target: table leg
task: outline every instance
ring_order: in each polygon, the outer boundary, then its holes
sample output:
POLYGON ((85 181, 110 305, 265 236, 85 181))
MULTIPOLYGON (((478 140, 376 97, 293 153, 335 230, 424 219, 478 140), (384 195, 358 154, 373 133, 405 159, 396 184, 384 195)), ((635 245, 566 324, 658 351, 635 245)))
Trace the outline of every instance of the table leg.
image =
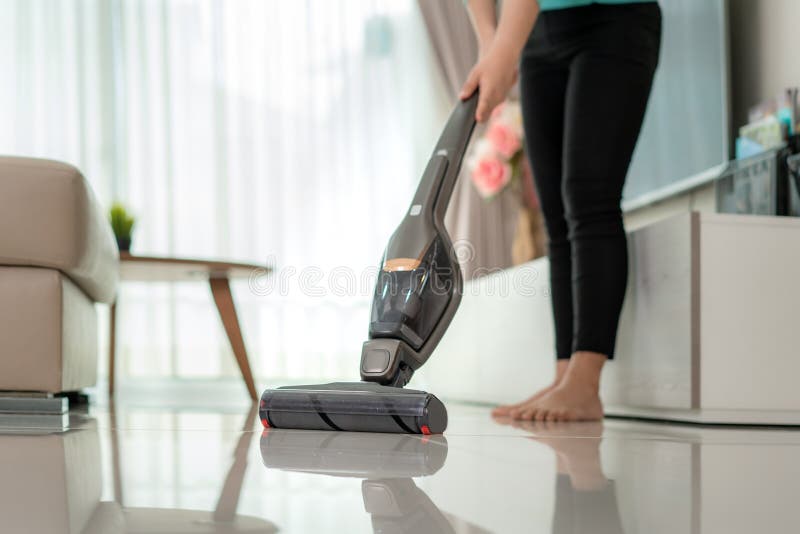
POLYGON ((111 454, 112 464, 113 489, 114 501, 124 507, 123 492, 123 484, 121 463, 119 437, 120 430, 117 421, 116 415, 117 413, 115 404, 112 400, 109 404, 109 413, 111 454))
POLYGON ((246 350, 232 296, 228 279, 223 277, 211 277, 209 281, 212 294, 221 319, 250 397, 254 400, 258 398, 246 350))
POLYGON ((234 460, 228 472, 213 515, 214 521, 220 523, 229 523, 235 520, 246 470, 249 450, 252 437, 256 433, 252 431, 254 423, 258 420, 258 403, 253 403, 245 421, 240 438, 234 452, 234 460))
POLYGON ((109 328, 109 349, 108 372, 108 392, 109 400, 113 400, 115 385, 115 363, 116 341, 116 312, 117 302, 116 301, 110 305, 109 328))

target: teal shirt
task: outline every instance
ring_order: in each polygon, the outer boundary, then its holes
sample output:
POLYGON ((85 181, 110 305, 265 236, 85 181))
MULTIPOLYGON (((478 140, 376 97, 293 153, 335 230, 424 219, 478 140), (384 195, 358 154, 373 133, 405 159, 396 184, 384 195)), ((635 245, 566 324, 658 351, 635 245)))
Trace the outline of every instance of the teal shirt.
POLYGON ((588 5, 593 3, 606 4, 616 4, 639 3, 652 1, 656 0, 539 0, 539 5, 541 10, 552 10, 577 7, 588 5))

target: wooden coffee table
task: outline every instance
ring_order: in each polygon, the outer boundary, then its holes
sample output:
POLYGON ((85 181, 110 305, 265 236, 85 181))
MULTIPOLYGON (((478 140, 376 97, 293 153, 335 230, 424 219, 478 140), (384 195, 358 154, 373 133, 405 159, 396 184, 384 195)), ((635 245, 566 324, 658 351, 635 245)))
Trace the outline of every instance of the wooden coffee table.
MULTIPOLYGON (((148 281, 169 282, 198 280, 208 283, 219 314, 250 397, 255 401, 258 397, 247 353, 229 284, 230 279, 248 278, 255 273, 265 273, 271 270, 267 267, 260 265, 213 260, 144 256, 133 255, 123 252, 120 256, 120 281, 148 281)), ((113 398, 115 385, 116 317, 116 310, 119 303, 118 299, 111 307, 110 323, 109 378, 109 398, 113 398)))

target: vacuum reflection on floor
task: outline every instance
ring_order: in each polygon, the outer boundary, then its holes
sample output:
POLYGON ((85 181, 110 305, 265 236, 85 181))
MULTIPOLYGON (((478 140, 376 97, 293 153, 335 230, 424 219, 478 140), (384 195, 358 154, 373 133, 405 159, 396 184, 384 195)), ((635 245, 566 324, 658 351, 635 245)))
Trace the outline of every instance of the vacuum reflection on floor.
MULTIPOLYGON (((420 533, 425 532, 455 533, 452 522, 416 484, 412 478, 434 475, 445 464, 448 447, 444 435, 422 436, 399 434, 343 433, 267 429, 263 432, 261 440, 261 454, 266 468, 341 477, 362 478, 362 494, 365 511, 370 514, 374 532, 420 533)), ((468 534, 481 534, 489 531, 454 518, 459 524, 458 532, 468 534)))

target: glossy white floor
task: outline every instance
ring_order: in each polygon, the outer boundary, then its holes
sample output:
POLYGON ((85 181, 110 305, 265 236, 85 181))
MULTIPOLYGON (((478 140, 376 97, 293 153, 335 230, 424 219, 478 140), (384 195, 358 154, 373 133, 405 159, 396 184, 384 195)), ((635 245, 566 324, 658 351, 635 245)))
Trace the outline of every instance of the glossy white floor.
POLYGON ((800 531, 800 430, 707 428, 609 420, 601 424, 513 425, 491 420, 486 408, 450 405, 450 429, 441 437, 262 430, 254 411, 140 407, 122 402, 113 411, 99 406, 70 416, 68 431, 59 431, 60 420, 0 417, 0 531, 13 533, 222 532, 355 533, 362 532, 551 533, 739 533, 800 531))

